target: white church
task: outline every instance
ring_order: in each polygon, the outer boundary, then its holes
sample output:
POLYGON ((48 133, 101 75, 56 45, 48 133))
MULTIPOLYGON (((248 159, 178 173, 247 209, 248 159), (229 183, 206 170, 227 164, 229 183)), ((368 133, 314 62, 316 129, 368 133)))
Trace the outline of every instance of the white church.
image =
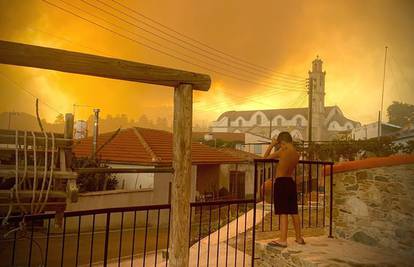
MULTIPOLYGON (((304 141, 308 140, 308 115, 309 109, 307 108, 293 108, 279 109, 257 110, 233 111, 227 111, 220 115, 216 121, 212 122, 210 130, 212 132, 244 133, 267 138, 276 136, 282 131, 286 131, 290 132, 293 138, 298 141, 300 140, 304 141)), ((312 87, 312 141, 321 141, 339 139, 348 134, 355 128, 361 125, 360 123, 346 118, 341 109, 337 106, 325 106, 325 78, 326 72, 322 70, 322 60, 318 58, 312 62, 312 71, 309 71, 309 79, 312 79, 312 87)))

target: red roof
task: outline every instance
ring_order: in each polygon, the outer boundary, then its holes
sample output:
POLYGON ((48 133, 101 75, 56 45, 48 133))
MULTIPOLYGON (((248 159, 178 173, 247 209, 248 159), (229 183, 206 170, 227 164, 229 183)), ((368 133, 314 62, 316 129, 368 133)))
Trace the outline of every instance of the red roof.
MULTIPOLYGON (((140 128, 136 127, 121 130, 112 141, 105 146, 97 155, 102 160, 114 163, 123 163, 145 165, 172 165, 172 145, 173 137, 172 133, 165 131, 152 129, 140 128)), ((193 141, 192 146, 192 163, 197 165, 200 164, 217 164, 247 162, 241 157, 222 152, 216 149, 193 141)), ((92 137, 77 141, 73 149, 75 156, 80 157, 85 157, 90 156, 92 148, 92 137)), ((114 132, 99 134, 98 143, 98 148, 110 138, 113 136, 114 132)))

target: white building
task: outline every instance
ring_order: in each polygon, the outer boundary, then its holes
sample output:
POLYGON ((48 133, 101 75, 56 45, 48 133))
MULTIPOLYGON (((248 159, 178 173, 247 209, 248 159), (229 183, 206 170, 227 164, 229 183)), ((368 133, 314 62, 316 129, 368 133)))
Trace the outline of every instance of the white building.
MULTIPOLYGON (((353 129, 351 134, 353 139, 356 140, 365 140, 378 137, 379 133, 378 128, 378 122, 374 122, 368 124, 359 126, 353 129)), ((399 126, 388 123, 382 123, 382 136, 385 136, 390 135, 397 132, 401 130, 401 127, 399 126)))
MULTIPOLYGON (((295 140, 308 140, 308 108, 288 108, 286 109, 254 110, 242 111, 227 111, 220 115, 217 120, 212 123, 210 131, 213 132, 249 133, 261 136, 272 137, 276 136, 282 131, 289 131, 295 140)), ((360 126, 360 123, 346 118, 338 106, 325 106, 325 73, 322 69, 322 61, 318 58, 312 62, 312 71, 309 72, 309 77, 312 81, 313 90, 312 91, 312 141, 339 139, 341 135, 350 133, 355 128, 360 126)))
POLYGON ((263 156, 271 140, 270 138, 250 133, 246 133, 245 136, 245 142, 243 146, 242 145, 241 150, 257 155, 263 156))

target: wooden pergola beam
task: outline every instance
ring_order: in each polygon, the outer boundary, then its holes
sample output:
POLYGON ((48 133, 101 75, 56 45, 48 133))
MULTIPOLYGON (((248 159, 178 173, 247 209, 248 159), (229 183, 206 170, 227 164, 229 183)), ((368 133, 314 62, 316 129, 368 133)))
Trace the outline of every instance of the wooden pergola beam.
POLYGON ((210 88, 211 78, 207 75, 141 63, 119 59, 100 56, 52 48, 24 44, 0 40, 0 63, 22 66, 40 68, 72 73, 122 80, 175 87, 177 87, 181 84, 191 84, 194 90, 199 90, 206 91, 210 88))
MULTIPOLYGON (((61 180, 61 179, 66 180, 76 180, 78 176, 79 175, 75 172, 67 171, 53 171, 53 178, 61 180)), ((0 169, 0 177, 7 178, 14 178, 16 175, 16 171, 12 169, 0 169)), ((26 171, 26 175, 27 179, 31 179, 34 177, 34 173, 33 169, 26 171)), ((37 170, 37 179, 42 178, 43 178, 44 172, 44 168, 37 170)), ((18 174, 21 178, 24 174, 24 170, 20 170, 19 169, 18 174)), ((50 170, 46 172, 47 178, 49 178, 50 174, 50 170)))
MULTIPOLYGON (((0 64, 6 64, 47 69, 94 76, 174 87, 174 112, 173 135, 173 160, 174 174, 172 182, 171 217, 171 222, 169 261, 170 267, 182 267, 189 266, 189 240, 191 173, 192 168, 191 153, 192 119, 192 90, 199 90, 208 91, 211 81, 208 75, 195 73, 123 60, 37 46, 4 41, 0 41, 0 64)), ((60 171, 66 171, 64 164, 60 171)), ((64 138, 70 138, 66 134, 64 138)))

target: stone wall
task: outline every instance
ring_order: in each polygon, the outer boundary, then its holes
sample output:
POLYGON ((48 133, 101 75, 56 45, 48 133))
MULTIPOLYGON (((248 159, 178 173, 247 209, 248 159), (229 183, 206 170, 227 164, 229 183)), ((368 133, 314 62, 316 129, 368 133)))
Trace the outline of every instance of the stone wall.
POLYGON ((335 237, 348 239, 372 246, 390 248, 403 252, 414 253, 414 163, 409 164, 348 171, 334 174, 334 203, 333 208, 334 227, 333 229, 335 237))

